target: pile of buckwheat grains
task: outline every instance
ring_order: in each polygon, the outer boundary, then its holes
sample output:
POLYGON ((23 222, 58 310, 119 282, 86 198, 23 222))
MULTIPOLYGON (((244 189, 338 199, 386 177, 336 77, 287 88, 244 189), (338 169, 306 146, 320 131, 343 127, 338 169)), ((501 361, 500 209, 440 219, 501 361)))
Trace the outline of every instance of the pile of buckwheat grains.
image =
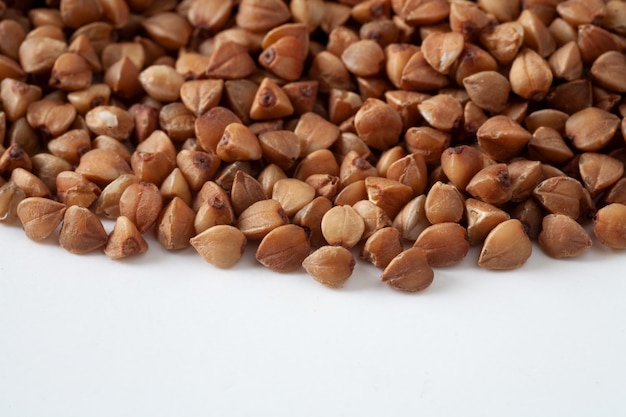
POLYGON ((77 254, 98 251, 113 259, 139 255, 149 249, 143 235, 154 232, 159 243, 172 252, 192 246, 208 262, 222 269, 236 265, 247 246, 255 246, 258 263, 280 273, 304 268, 317 282, 338 288, 352 275, 356 254, 381 269, 381 280, 398 290, 419 291, 431 285, 435 269, 461 262, 472 245, 481 247, 478 266, 502 271, 520 267, 531 257, 533 239, 550 258, 578 257, 595 241, 614 249, 626 249, 626 99, 626 2, 615 0, 337 0, 56 0, 34 1, 0 0, 0 221, 20 224, 30 240, 56 239, 64 249, 77 254), (102 225, 105 218, 116 220, 111 234, 102 225))

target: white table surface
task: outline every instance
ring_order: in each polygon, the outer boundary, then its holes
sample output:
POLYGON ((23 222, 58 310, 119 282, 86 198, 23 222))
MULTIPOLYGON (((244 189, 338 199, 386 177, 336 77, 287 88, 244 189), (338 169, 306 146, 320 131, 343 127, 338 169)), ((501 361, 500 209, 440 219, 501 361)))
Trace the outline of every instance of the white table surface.
POLYGON ((575 260, 557 261, 545 257, 537 247, 528 263, 518 271, 489 272, 476 268, 477 249, 460 265, 435 270, 435 282, 421 294, 402 294, 379 282, 379 271, 361 261, 343 290, 330 290, 301 273, 279 275, 257 265, 252 248, 234 270, 218 270, 202 260, 192 249, 168 254, 151 237, 149 253, 131 260, 111 261, 101 253, 76 256, 51 243, 30 242, 18 226, 0 225, 0 417, 220 416, 617 416, 626 414, 626 253, 607 250, 594 241, 594 248, 575 260))

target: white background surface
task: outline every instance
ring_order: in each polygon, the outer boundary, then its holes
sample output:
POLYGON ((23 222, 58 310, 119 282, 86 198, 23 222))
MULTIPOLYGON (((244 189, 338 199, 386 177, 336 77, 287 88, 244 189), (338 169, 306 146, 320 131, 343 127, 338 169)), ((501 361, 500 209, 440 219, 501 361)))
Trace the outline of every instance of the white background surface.
POLYGON ((437 269, 433 285, 420 294, 401 294, 379 282, 379 271, 359 260, 353 276, 342 290, 326 289, 303 273, 278 275, 255 264, 252 247, 237 267, 223 272, 207 264, 192 250, 168 254, 151 238, 149 253, 129 261, 111 261, 101 253, 73 256, 51 242, 40 244, 29 241, 19 227, 0 225, 0 417, 53 416, 450 416, 620 416, 626 412, 626 253, 606 250, 594 241, 594 248, 578 259, 565 261, 549 260, 536 248, 529 262, 519 270, 497 274, 475 268, 477 252, 473 251, 463 263, 451 268, 437 269))

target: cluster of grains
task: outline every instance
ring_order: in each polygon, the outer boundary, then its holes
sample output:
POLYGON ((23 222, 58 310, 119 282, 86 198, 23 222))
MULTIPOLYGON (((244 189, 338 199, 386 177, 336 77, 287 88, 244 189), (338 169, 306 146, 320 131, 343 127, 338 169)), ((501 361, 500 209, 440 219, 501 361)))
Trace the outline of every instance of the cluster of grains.
POLYGON ((254 242, 258 263, 280 273, 304 268, 317 282, 339 288, 352 275, 355 253, 381 270, 381 280, 395 289, 414 292, 430 286, 434 269, 461 262, 471 246, 481 246, 478 266, 499 271, 521 267, 531 255, 533 239, 552 258, 579 256, 592 245, 592 237, 609 248, 626 249, 626 99, 626 2, 611 0, 79 0, 0 0, 0 221, 21 224, 27 236, 37 242, 56 235, 62 248, 77 254, 100 251, 114 260, 146 252, 145 233, 155 233, 157 241, 171 252, 192 246, 208 262, 222 269, 236 265, 248 244, 254 242), (103 217, 116 220, 111 233, 104 231, 103 217), (583 225, 593 221, 591 237, 583 225))

